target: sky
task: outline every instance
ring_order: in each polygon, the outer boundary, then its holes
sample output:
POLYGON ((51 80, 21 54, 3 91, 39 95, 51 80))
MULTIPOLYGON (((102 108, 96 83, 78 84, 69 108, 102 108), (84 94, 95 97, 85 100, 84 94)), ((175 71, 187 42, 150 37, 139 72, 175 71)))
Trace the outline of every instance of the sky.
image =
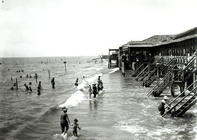
POLYGON ((196 6, 197 2, 196 0, 0 0, 0 57, 28 57, 51 56, 92 56, 106 54, 108 54, 108 48, 118 48, 122 45, 132 40, 142 40, 154 35, 169 34, 177 34, 192 28, 197 27, 197 20, 196 16, 197 10, 196 6))

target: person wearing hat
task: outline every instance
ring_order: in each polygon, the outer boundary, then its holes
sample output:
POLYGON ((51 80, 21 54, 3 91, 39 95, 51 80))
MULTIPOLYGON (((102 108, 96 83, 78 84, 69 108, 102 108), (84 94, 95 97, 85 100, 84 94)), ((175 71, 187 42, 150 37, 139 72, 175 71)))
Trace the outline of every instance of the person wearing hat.
POLYGON ((165 96, 164 97, 159 106, 158 105, 158 109, 160 112, 161 117, 165 112, 165 106, 169 107, 168 103, 167 105, 168 98, 169 97, 165 96))
POLYGON ((77 137, 78 137, 77 129, 81 130, 80 129, 82 128, 80 128, 78 123, 78 119, 75 118, 74 120, 73 127, 73 135, 77 137))
POLYGON ((63 111, 60 117, 60 124, 62 132, 63 133, 65 134, 65 132, 66 134, 69 128, 70 121, 68 116, 67 113, 67 108, 65 107, 63 107, 62 110, 63 111))

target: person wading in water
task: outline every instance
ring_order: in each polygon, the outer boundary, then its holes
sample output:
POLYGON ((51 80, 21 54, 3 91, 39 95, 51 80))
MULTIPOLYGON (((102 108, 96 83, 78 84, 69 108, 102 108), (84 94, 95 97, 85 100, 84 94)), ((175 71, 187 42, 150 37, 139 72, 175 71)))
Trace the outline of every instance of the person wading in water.
POLYGON ((171 108, 170 107, 167 102, 168 101, 168 97, 166 96, 164 96, 164 97, 159 106, 158 105, 158 110, 159 110, 161 117, 165 112, 166 107, 167 108, 171 108))
POLYGON ((53 77, 51 81, 52 88, 55 89, 55 78, 53 77))
POLYGON ((63 111, 60 117, 60 124, 62 132, 63 133, 65 134, 65 132, 66 134, 69 128, 70 121, 68 116, 67 113, 67 108, 65 107, 63 107, 62 110, 63 111))
POLYGON ((78 86, 78 83, 79 79, 77 77, 75 84, 73 85, 78 86))
POLYGON ((101 79, 101 76, 99 76, 98 79, 97 83, 98 82, 97 84, 98 92, 102 90, 103 90, 103 83, 101 79))
POLYGON ((96 84, 93 84, 93 94, 95 99, 96 97, 97 93, 98 95, 98 91, 96 85, 96 84))

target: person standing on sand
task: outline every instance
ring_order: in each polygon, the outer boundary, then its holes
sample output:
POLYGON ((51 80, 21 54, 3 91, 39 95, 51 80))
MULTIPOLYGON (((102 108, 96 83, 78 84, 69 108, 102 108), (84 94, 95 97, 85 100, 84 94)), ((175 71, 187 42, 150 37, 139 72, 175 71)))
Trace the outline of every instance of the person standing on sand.
POLYGON ((63 107, 62 110, 63 111, 60 117, 60 124, 62 133, 65 133, 63 134, 67 133, 67 132, 69 128, 70 121, 68 116, 67 113, 67 108, 65 107, 63 107))

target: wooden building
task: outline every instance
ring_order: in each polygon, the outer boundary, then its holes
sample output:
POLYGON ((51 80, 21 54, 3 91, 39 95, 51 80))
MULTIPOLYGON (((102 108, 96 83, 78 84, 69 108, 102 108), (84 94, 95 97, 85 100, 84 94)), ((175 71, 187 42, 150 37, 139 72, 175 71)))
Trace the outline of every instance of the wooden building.
POLYGON ((142 82, 142 85, 148 87, 153 83, 156 83, 147 95, 160 96, 160 95, 166 87, 170 87, 172 96, 177 96, 175 101, 172 102, 171 112, 175 110, 172 114, 175 116, 180 116, 184 114, 192 105, 196 103, 196 97, 197 79, 197 41, 197 27, 187 31, 176 35, 156 35, 142 41, 131 41, 119 47, 119 61, 119 65, 120 69, 130 70, 134 70, 133 76, 135 76, 138 81, 142 82), (180 91, 179 95, 175 94, 174 89, 176 86, 180 86, 180 91), (178 110, 174 109, 178 107, 178 110))

